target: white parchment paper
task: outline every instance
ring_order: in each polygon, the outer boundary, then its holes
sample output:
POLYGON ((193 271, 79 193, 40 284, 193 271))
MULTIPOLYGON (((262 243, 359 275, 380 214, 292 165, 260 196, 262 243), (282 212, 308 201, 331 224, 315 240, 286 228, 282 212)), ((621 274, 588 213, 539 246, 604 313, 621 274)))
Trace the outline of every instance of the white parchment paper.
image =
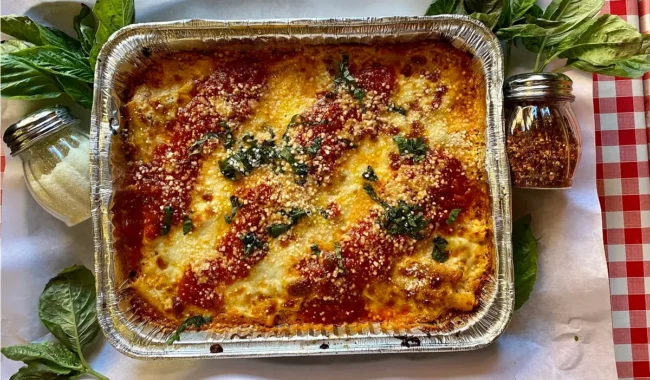
MULTIPOLYGON (((148 362, 131 359, 121 355, 101 338, 89 350, 90 362, 95 369, 113 379, 372 379, 478 378, 483 379, 616 379, 611 322, 608 279, 602 239, 601 213, 596 190, 594 128, 591 75, 571 72, 577 99, 573 106, 582 127, 583 152, 573 189, 565 191, 514 191, 513 207, 515 217, 528 212, 533 214, 533 231, 541 238, 538 279, 530 300, 515 315, 505 335, 489 348, 467 353, 339 356, 296 358, 148 362)), ((41 209, 31 197, 24 184, 20 159, 7 157, 2 206, 1 309, 1 346, 24 343, 44 337, 48 333, 37 318, 38 296, 49 278, 65 267, 78 263, 93 267, 93 252, 90 221, 69 229, 41 209)), ((430 0, 389 1, 385 0, 282 1, 136 0, 137 22, 162 21, 190 18, 238 19, 410 15, 422 15, 430 0)), ((2 0, 2 14, 23 13, 72 33, 70 20, 78 11, 78 3, 2 0)), ((2 99, 2 131, 27 112, 47 103, 8 101, 2 99)), ((2 357, 1 379, 7 379, 22 365, 2 357)), ((87 122, 89 113, 76 106, 72 110, 87 122)), ((529 57, 519 51, 514 61, 525 62, 529 57)))

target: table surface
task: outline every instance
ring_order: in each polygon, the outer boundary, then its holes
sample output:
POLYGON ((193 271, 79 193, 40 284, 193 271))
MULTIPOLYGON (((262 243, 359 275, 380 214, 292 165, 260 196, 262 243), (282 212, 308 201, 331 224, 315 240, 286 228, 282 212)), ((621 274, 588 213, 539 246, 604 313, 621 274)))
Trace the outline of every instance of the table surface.
MULTIPOLYGON (((615 378, 612 350, 612 334, 608 300, 601 296, 607 292, 607 277, 604 267, 602 242, 600 216, 594 185, 596 175, 603 208, 603 224, 610 268, 618 376, 642 378, 648 365, 647 331, 650 281, 643 274, 650 276, 648 234, 644 228, 650 225, 650 203, 644 195, 649 193, 645 118, 637 100, 643 93, 639 82, 609 81, 595 76, 592 104, 591 75, 570 73, 575 82, 576 101, 574 108, 583 128, 585 149, 575 188, 566 192, 514 191, 513 207, 515 213, 533 212, 535 232, 541 237, 540 274, 533 298, 516 314, 506 335, 496 344, 482 351, 462 354, 303 358, 206 362, 141 362, 122 357, 104 342, 98 342, 91 354, 93 366, 114 378, 124 378, 127 373, 142 378, 218 377, 239 378, 264 377, 297 378, 327 376, 410 378, 428 377, 434 367, 437 375, 450 377, 495 378, 615 378), (612 97, 631 96, 632 115, 626 115, 615 100, 612 108, 612 97), (629 194, 639 198, 638 216, 628 217, 629 194), (581 245, 579 257, 566 258, 567 251, 575 253, 575 242, 581 245), (567 281, 564 271, 571 271, 576 279, 586 278, 590 281, 567 281), (629 169, 632 156, 636 165, 636 177, 632 177, 629 169), (616 131, 617 140, 608 140, 608 131, 616 131), (638 240, 634 232, 625 232, 630 228, 641 229, 638 240), (623 205, 619 209, 608 207, 612 202, 623 205), (566 235, 552 241, 543 237, 566 235), (581 335, 579 344, 572 341, 575 335, 581 335), (612 169, 611 162, 619 165, 618 171, 612 169), (596 113, 596 131, 594 135, 594 109, 596 113), (645 352, 641 341, 645 336, 645 352)), ((21 178, 19 161, 10 158, 2 187, 5 191, 2 211, 6 219, 2 226, 2 287, 6 288, 2 302, 2 345, 14 344, 40 338, 47 333, 33 314, 36 299, 47 279, 63 267, 77 262, 92 267, 90 223, 69 229, 40 210, 27 193, 21 178), (22 290, 7 294, 8 285, 22 290), (35 258, 28 255, 37 250, 45 250, 35 258)), ((167 20, 193 17, 242 19, 296 17, 327 17, 422 14, 430 0, 413 0, 396 3, 387 1, 335 1, 322 4, 316 1, 236 2, 224 1, 214 8, 208 0, 192 0, 184 2, 136 0, 138 22, 167 20)), ((3 14, 26 12, 70 32, 67 19, 76 12, 78 4, 60 3, 53 7, 40 1, 11 2, 2 0, 3 14)), ((42 104, 2 101, 3 131, 8 122, 42 104)), ((634 22, 637 6, 634 0, 614 0, 603 10, 628 15, 628 20, 634 22)), ((2 378, 8 378, 20 365, 3 358, 2 378)), ((72 112, 84 114, 79 108, 74 107, 72 112)))

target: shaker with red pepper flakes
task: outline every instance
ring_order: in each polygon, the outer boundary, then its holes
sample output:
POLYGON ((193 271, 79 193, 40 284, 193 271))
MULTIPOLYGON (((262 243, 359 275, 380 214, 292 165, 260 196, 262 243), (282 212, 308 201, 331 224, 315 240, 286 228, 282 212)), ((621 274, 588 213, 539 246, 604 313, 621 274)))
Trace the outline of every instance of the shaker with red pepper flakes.
POLYGON ((528 73, 513 76, 507 79, 504 88, 507 148, 513 186, 520 188, 553 189, 570 188, 577 165, 581 155, 581 135, 579 125, 570 105, 575 98, 572 94, 572 81, 568 76, 558 73, 528 73))

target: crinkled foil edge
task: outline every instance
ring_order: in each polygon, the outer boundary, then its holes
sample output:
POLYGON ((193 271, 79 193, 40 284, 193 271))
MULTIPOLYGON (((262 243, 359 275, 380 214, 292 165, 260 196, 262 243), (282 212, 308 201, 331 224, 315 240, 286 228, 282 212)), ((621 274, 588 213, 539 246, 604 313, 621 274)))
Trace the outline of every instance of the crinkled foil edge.
POLYGON ((502 92, 503 78, 503 61, 500 45, 495 36, 480 23, 465 16, 443 15, 430 17, 408 17, 239 21, 187 20, 172 22, 137 24, 123 28, 112 36, 100 53, 95 74, 94 100, 91 118, 91 142, 90 155, 92 218, 94 234, 98 319, 107 340, 119 351, 128 356, 143 359, 184 358, 232 358, 377 353, 466 351, 482 348, 495 341, 505 330, 511 318, 514 306, 514 294, 511 238, 511 201, 509 171, 505 147, 502 92), (116 281, 116 266, 110 210, 114 171, 111 164, 111 144, 113 136, 120 127, 120 105, 131 73, 135 73, 148 65, 157 53, 196 49, 209 49, 224 41, 244 40, 254 42, 269 40, 289 40, 307 44, 320 43, 339 43, 400 42, 442 39, 475 56, 477 69, 483 71, 486 89, 486 150, 485 163, 492 203, 493 230, 495 249, 494 276, 490 277, 483 288, 478 309, 468 315, 448 320, 443 328, 428 325, 396 330, 385 324, 372 323, 305 329, 290 326, 269 332, 251 328, 235 328, 220 332, 202 331, 184 333, 180 341, 171 346, 164 343, 168 333, 152 323, 137 317, 125 299, 124 284, 116 281))

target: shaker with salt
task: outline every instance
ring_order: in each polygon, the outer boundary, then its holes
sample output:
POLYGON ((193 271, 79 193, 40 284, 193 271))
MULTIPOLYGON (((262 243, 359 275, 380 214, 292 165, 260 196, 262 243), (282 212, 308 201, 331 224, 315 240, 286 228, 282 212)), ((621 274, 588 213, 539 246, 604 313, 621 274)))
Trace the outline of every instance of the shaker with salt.
POLYGON ((3 139, 11 151, 12 156, 19 156, 22 160, 25 179, 28 189, 36 201, 48 212, 70 227, 90 218, 89 145, 89 135, 80 128, 79 120, 73 116, 65 106, 55 106, 41 109, 25 117, 8 128, 4 134, 3 139))

